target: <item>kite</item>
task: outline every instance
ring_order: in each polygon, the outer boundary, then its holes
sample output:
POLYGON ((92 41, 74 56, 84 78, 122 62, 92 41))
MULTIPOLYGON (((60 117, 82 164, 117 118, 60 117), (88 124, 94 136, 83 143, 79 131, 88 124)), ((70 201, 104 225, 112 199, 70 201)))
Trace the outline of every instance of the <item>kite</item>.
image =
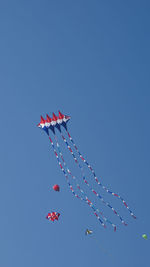
POLYGON ((146 234, 143 234, 142 236, 146 241, 148 239, 146 234))
MULTIPOLYGON (((68 130, 67 124, 71 118, 70 116, 64 115, 59 111, 58 117, 54 113, 52 118, 47 114, 45 120, 41 115, 41 121, 37 126, 43 130, 47 134, 53 150, 59 165, 66 179, 68 185, 74 196, 79 199, 87 203, 93 211, 93 212, 103 227, 106 228, 106 224, 104 223, 109 223, 113 228, 116 232, 116 225, 104 216, 103 212, 98 209, 91 201, 84 190, 81 187, 77 179, 72 173, 68 167, 63 155, 56 133, 59 133, 66 147, 69 151, 75 162, 79 168, 81 173, 81 178, 91 192, 106 206, 111 209, 114 214, 118 217, 123 225, 128 226, 120 214, 114 209, 110 203, 105 200, 102 195, 94 189, 93 185, 90 184, 85 176, 83 164, 89 169, 94 179, 99 186, 109 194, 121 200, 124 205, 127 209, 132 217, 136 220, 136 217, 125 201, 120 195, 113 192, 106 187, 101 182, 98 178, 92 166, 88 162, 85 158, 80 152, 68 130), (79 190, 79 193, 76 193, 71 182, 70 183, 70 178, 74 180, 77 190, 79 190), (54 137, 54 141, 52 140, 52 136, 54 137), (64 136, 66 132, 66 137, 64 136), (52 135, 49 134, 52 133, 52 135)), ((53 188, 54 190, 59 191, 53 188)))
POLYGON ((60 213, 56 212, 51 212, 53 213, 48 213, 48 216, 47 214, 46 219, 50 220, 48 221, 53 221, 58 220, 58 219, 60 215, 60 213))
POLYGON ((53 186, 53 190, 56 191, 58 191, 59 193, 60 189, 59 184, 58 186, 57 184, 53 186))
POLYGON ((86 235, 92 234, 94 232, 92 230, 86 229, 85 234, 86 235))

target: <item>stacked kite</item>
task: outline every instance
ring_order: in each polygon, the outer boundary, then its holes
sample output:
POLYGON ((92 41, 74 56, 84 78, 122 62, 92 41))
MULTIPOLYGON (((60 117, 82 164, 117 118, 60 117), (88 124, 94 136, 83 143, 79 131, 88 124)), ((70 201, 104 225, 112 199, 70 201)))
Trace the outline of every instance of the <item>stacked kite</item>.
MULTIPOLYGON (((53 149, 55 155, 59 165, 66 179, 68 185, 72 193, 75 197, 88 204, 99 221, 104 228, 106 228, 106 223, 109 223, 113 228, 116 232, 116 225, 104 216, 103 212, 93 205, 93 204, 87 195, 81 187, 76 177, 72 173, 68 167, 63 155, 56 133, 56 129, 57 129, 63 140, 67 148, 70 152, 75 162, 78 166, 81 172, 81 177, 80 177, 83 181, 98 199, 114 213, 120 220, 123 225, 127 225, 124 220, 114 208, 106 201, 104 199, 89 183, 84 173, 84 168, 80 165, 80 159, 90 171, 94 178, 94 179, 99 186, 109 194, 116 197, 120 199, 129 212, 131 216, 135 219, 136 218, 132 211, 122 197, 106 188, 98 179, 94 170, 84 157, 82 155, 78 149, 67 128, 67 124, 70 119, 70 116, 64 115, 59 111, 58 116, 53 113, 52 119, 48 114, 45 120, 41 115, 41 121, 37 126, 46 132, 53 149), (80 193, 76 193, 70 181, 70 178, 76 181, 76 188, 80 193), (67 134, 66 138, 63 133, 63 128, 67 134), (55 145, 50 134, 51 133, 55 140, 55 145)), ((54 190, 58 191, 60 190, 55 188, 54 190)))

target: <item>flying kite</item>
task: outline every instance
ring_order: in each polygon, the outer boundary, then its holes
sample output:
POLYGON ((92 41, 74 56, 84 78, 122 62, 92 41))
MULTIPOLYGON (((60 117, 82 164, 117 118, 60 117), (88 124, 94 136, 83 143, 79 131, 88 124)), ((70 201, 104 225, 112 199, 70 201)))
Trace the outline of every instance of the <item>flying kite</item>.
POLYGON ((47 113, 45 120, 41 115, 41 121, 37 126, 43 130, 47 134, 57 160, 60 167, 66 179, 68 185, 74 196, 82 201, 86 202, 90 207, 97 218, 103 227, 106 228, 106 224, 104 223, 109 223, 113 228, 116 232, 116 225, 104 216, 103 212, 97 208, 95 206, 91 201, 84 190, 81 187, 79 183, 77 178, 73 175, 68 166, 65 160, 57 137, 56 132, 60 134, 65 145, 71 154, 75 162, 78 166, 81 172, 81 178, 88 187, 93 194, 106 206, 111 209, 114 214, 118 217, 123 225, 127 225, 121 215, 114 209, 110 203, 104 200, 103 196, 93 188, 93 185, 91 186, 84 174, 84 169, 80 163, 80 161, 89 169, 94 179, 99 186, 109 194, 121 200, 124 205, 127 209, 132 217, 136 220, 136 217, 125 201, 120 195, 113 192, 106 187, 101 182, 98 178, 92 166, 88 162, 85 158, 80 152, 75 143, 68 130, 67 124, 71 118, 70 116, 64 115, 59 111, 58 116, 53 113, 52 119, 47 113), (71 183, 69 178, 73 179, 76 183, 76 187, 79 192, 80 193, 76 193, 71 183), (54 141, 51 139, 54 135, 54 141), (65 138, 64 132, 67 134, 65 138), (52 137, 50 134, 52 132, 52 137), (55 145, 54 143, 55 140, 55 145))
POLYGON ((92 230, 86 229, 85 234, 86 235, 92 234, 94 232, 92 230))
POLYGON ((146 241, 148 239, 146 234, 143 234, 142 236, 146 241))
POLYGON ((58 191, 59 193, 60 189, 59 185, 55 184, 53 187, 54 192, 55 191, 58 191))
POLYGON ((53 221, 58 220, 58 219, 60 215, 60 213, 56 212, 51 212, 53 213, 48 213, 48 216, 47 214, 46 219, 50 220, 48 221, 53 221))

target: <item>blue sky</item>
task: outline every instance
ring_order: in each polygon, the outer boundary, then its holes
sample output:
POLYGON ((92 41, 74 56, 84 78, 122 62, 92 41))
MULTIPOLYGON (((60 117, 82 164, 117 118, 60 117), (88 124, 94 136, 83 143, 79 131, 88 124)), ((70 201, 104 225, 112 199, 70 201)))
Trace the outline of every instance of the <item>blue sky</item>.
MULTIPOLYGON (((45 265, 70 267, 91 265, 133 267, 149 266, 149 260, 148 253, 150 248, 149 241, 142 240, 141 235, 146 232, 150 238, 149 223, 150 216, 149 211, 150 143, 149 139, 150 133, 149 119, 150 115, 150 80, 149 75, 150 63, 150 36, 149 32, 150 18, 149 14, 150 6, 149 1, 71 1, 8 0, 0 2, 0 109, 2 121, 0 134, 1 140, 0 158, 1 164, 0 194, 1 206, 1 218, 0 223, 1 235, 0 250, 1 248, 0 266, 7 267, 41 266, 45 265), (118 225, 116 233, 108 226, 106 230, 102 228, 88 206, 73 197, 59 168, 47 137, 36 126, 40 119, 40 115, 56 113, 59 109, 64 113, 70 115, 69 130, 78 146, 95 170, 98 177, 102 176, 103 184, 122 195, 138 217, 134 221, 121 203, 103 192, 96 184, 90 173, 86 171, 90 183, 108 201, 114 205, 128 223, 127 227, 122 226, 118 218, 113 215, 111 211, 96 200, 96 205, 105 212, 105 215, 118 225), (48 222, 45 218, 47 211, 58 210, 61 214, 59 221, 55 223, 48 222), (56 193, 51 189, 54 183, 59 183, 61 189, 60 193, 56 193), (85 237, 84 232, 87 227, 93 229, 93 235, 85 237)), ((77 176, 88 196, 94 201, 93 195, 82 182, 80 173, 73 162, 71 157, 61 142, 66 159, 71 169, 77 176)))

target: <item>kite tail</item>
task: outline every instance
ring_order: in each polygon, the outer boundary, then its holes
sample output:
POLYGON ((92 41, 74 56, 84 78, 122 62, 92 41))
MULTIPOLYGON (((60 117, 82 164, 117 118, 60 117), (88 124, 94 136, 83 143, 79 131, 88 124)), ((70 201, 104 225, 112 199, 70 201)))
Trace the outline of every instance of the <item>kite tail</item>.
POLYGON ((77 195, 74 190, 71 184, 70 184, 68 176, 62 165, 56 150, 52 140, 49 135, 49 139, 51 143, 53 150, 59 165, 66 179, 68 185, 74 196, 79 199, 85 202, 93 209, 94 213, 101 224, 105 229, 106 227, 106 226, 102 220, 101 219, 96 212, 96 208, 94 207, 92 203, 89 199, 85 199, 77 195))
MULTIPOLYGON (((127 225, 123 219, 115 209, 107 202, 105 202, 105 201, 101 195, 96 192, 93 188, 91 188, 88 182, 84 176, 82 177, 84 178, 82 178, 91 191, 101 200, 101 202, 111 209, 118 217, 125 226, 127 226, 127 225)), ((80 164, 78 162, 74 154, 74 153, 68 143, 66 139, 63 135, 62 133, 61 135, 64 141, 67 146, 67 147, 71 153, 76 163, 77 163, 81 170, 82 170, 82 168, 80 164)))
POLYGON ((84 157, 82 155, 78 149, 76 145, 69 132, 67 131, 68 136, 74 147, 82 160, 87 166, 89 168, 93 175, 97 183, 108 193, 116 197, 121 200, 130 213, 131 216, 135 219, 136 219, 136 217, 132 211, 129 207, 127 203, 125 201, 121 196, 111 191, 104 186, 98 179, 96 175, 94 170, 84 157))
MULTIPOLYGON (((106 221, 104 222, 111 224, 115 232, 116 230, 116 225, 114 224, 104 216, 102 212, 98 209, 96 209, 97 212, 101 214, 102 218, 106 221)), ((81 189, 79 185, 77 185, 77 186, 80 191, 80 192, 85 194, 82 189, 81 189)), ((89 199, 88 201, 90 202, 89 199)))
MULTIPOLYGON (((59 154, 63 162, 64 167, 66 167, 66 169, 69 174, 70 176, 71 174, 72 179, 76 180, 77 181, 76 177, 72 174, 65 161, 61 150, 60 145, 59 145, 57 136, 55 134, 55 138, 57 149, 58 147, 59 154)), ((101 215, 105 222, 111 224, 114 230, 115 232, 116 230, 116 225, 111 222, 111 221, 107 219, 99 209, 95 208, 96 211, 101 214, 101 215)), ((83 194, 86 200, 93 205, 93 204, 88 198, 84 191, 83 191, 78 183, 76 183, 76 185, 79 190, 81 194, 83 194)))
POLYGON ((56 135, 54 135, 56 143, 56 145, 58 149, 60 156, 63 162, 64 166, 66 166, 66 163, 63 157, 63 155, 60 149, 60 144, 59 146, 58 140, 56 135))

